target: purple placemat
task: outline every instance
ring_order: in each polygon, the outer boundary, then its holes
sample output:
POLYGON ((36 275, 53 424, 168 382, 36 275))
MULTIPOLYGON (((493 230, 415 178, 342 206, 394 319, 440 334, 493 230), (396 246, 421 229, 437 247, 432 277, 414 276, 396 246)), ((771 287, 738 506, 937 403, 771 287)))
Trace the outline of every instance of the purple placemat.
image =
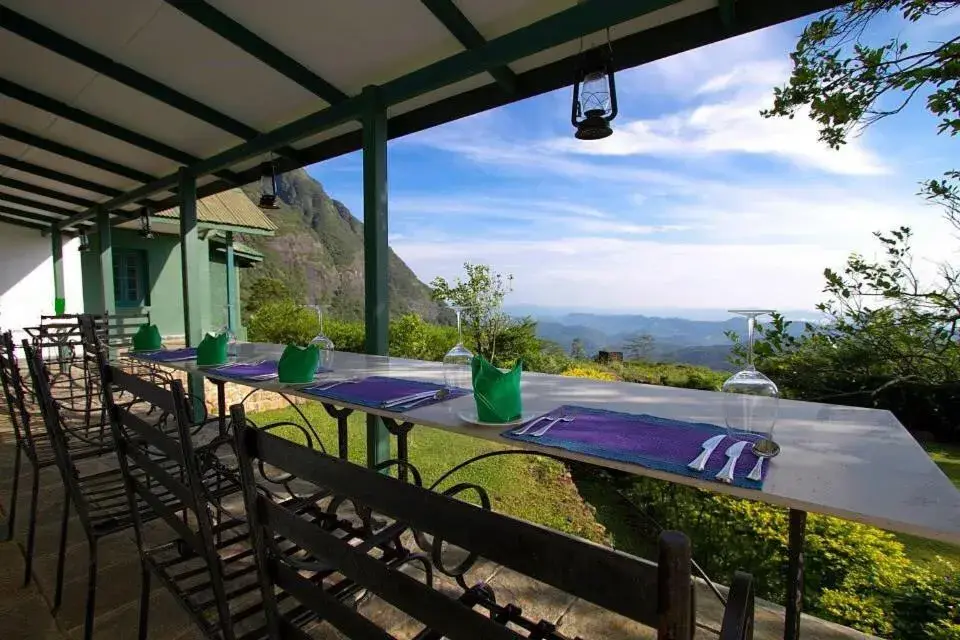
MULTIPOLYGON (((313 387, 306 387, 302 392, 327 400, 340 401, 372 408, 381 408, 384 402, 400 398, 404 396, 421 392, 437 391, 445 387, 442 385, 423 381, 377 376, 372 376, 355 382, 341 384, 326 390, 322 389, 323 383, 313 387)), ((469 394, 467 389, 451 389, 448 397, 442 400, 432 398, 416 404, 415 408, 420 408, 469 394)), ((389 407, 387 410, 401 413, 407 409, 408 405, 389 407)))
POLYGON ((156 362, 177 362, 194 360, 196 357, 196 348, 182 348, 178 349, 173 349, 142 353, 132 352, 133 356, 156 362))
MULTIPOLYGON (((702 452, 701 444, 710 437, 726 433, 726 429, 712 424, 687 422, 640 414, 631 414, 574 406, 562 406, 550 414, 575 417, 572 422, 557 422, 544 436, 513 435, 523 427, 513 427, 501 434, 506 438, 574 451, 608 459, 637 464, 646 467, 713 481, 726 462, 725 450, 737 440, 756 440, 760 436, 746 435, 735 438, 725 437, 711 455, 703 472, 697 472, 686 466, 702 452)), ((759 490, 763 484, 746 478, 759 458, 747 446, 739 458, 734 471, 734 485, 759 490)), ((765 480, 770 462, 764 463, 763 476, 765 480)), ((538 430, 536 425, 531 432, 538 430)))
POLYGON ((264 360, 266 361, 246 364, 243 363, 231 364, 214 367, 208 369, 209 374, 223 377, 239 379, 261 379, 270 376, 276 376, 278 372, 278 362, 274 360, 264 360))

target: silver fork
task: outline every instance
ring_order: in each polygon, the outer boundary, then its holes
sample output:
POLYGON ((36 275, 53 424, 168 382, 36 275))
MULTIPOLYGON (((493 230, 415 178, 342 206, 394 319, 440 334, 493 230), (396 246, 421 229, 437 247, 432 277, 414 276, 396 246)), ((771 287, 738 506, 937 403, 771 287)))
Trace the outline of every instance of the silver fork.
POLYGON ((542 436, 548 432, 553 426, 559 422, 572 422, 575 418, 571 416, 562 416, 554 419, 542 428, 530 434, 532 438, 533 437, 538 437, 542 436))
POLYGON ((545 419, 553 419, 549 414, 544 414, 539 417, 532 420, 525 426, 521 429, 513 432, 512 435, 523 435, 527 433, 532 427, 545 419))

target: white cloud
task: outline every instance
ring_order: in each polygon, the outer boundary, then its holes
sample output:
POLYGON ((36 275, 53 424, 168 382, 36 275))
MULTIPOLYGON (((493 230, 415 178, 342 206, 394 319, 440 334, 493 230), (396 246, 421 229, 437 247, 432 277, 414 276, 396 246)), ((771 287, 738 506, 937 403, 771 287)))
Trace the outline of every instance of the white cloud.
POLYGON ((879 247, 871 232, 907 224, 914 228, 918 273, 924 278, 934 278, 938 261, 957 257, 955 239, 936 209, 885 192, 865 193, 832 187, 746 186, 703 183, 692 202, 676 202, 658 215, 674 224, 648 225, 635 222, 629 211, 620 217, 567 219, 560 225, 549 219, 546 233, 517 234, 464 243, 460 234, 391 238, 397 251, 422 279, 457 276, 464 260, 483 262, 516 275, 514 301, 535 304, 633 310, 649 307, 724 308, 740 305, 758 305, 779 308, 810 308, 822 299, 824 267, 841 267, 851 251, 877 258, 879 247))
MULTIPOLYGON (((845 175, 881 175, 889 172, 889 168, 867 148, 863 138, 854 138, 839 150, 831 149, 819 141, 816 125, 802 112, 792 119, 780 118, 767 119, 760 116, 760 110, 770 106, 769 90, 764 94, 746 93, 724 100, 704 103, 699 106, 657 118, 636 120, 616 125, 614 135, 601 141, 586 143, 566 138, 554 139, 549 145, 551 149, 572 154, 620 156, 643 155, 649 156, 700 157, 722 154, 741 153, 785 159, 799 166, 845 175)), ((726 83, 737 81, 726 74, 703 86, 711 92, 717 91, 726 83)))

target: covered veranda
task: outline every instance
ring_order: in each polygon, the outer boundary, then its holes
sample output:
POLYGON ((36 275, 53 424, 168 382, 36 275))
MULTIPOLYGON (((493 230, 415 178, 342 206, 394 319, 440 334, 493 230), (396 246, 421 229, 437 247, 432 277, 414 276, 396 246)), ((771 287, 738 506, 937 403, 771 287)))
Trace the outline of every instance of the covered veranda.
MULTIPOLYGON (((178 207, 185 337, 188 346, 196 345, 207 330, 200 313, 198 198, 256 181, 266 173, 288 171, 357 150, 363 150, 366 353, 386 356, 388 320, 387 241, 388 236, 387 141, 495 107, 570 85, 583 62, 582 51, 609 50, 614 70, 624 69, 838 5, 834 0, 635 0, 528 0, 421 0, 321 3, 299 0, 279 5, 218 1, 104 0, 84 3, 26 0, 2 0, 0 20, 0 224, 27 228, 51 237, 55 298, 63 298, 63 241, 95 227, 101 238, 149 213, 178 207)), ((98 246, 103 309, 89 311, 113 314, 113 255, 109 241, 98 246)), ((374 465, 388 456, 390 436, 382 421, 371 414, 367 422, 368 461, 374 465)), ((801 618, 795 596, 786 612, 785 636, 797 637, 801 618)), ((802 511, 796 511, 796 534, 802 546, 802 511)), ((202 394, 202 379, 192 374, 191 391, 202 394)), ((802 571, 802 555, 795 555, 791 572, 802 571)))

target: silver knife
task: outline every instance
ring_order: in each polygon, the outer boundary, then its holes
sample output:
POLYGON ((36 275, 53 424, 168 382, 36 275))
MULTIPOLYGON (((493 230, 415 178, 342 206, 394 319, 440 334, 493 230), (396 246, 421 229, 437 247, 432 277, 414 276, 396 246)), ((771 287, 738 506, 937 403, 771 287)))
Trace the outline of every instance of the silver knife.
POLYGON ((732 483, 734 478, 734 472, 736 464, 745 447, 751 443, 748 441, 738 441, 726 449, 727 462, 721 470, 716 476, 716 479, 728 483, 732 483))
POLYGON ((702 443, 702 452, 692 461, 687 465, 690 469, 701 472, 705 469, 706 463, 715 450, 725 438, 725 434, 719 434, 708 439, 702 443))

